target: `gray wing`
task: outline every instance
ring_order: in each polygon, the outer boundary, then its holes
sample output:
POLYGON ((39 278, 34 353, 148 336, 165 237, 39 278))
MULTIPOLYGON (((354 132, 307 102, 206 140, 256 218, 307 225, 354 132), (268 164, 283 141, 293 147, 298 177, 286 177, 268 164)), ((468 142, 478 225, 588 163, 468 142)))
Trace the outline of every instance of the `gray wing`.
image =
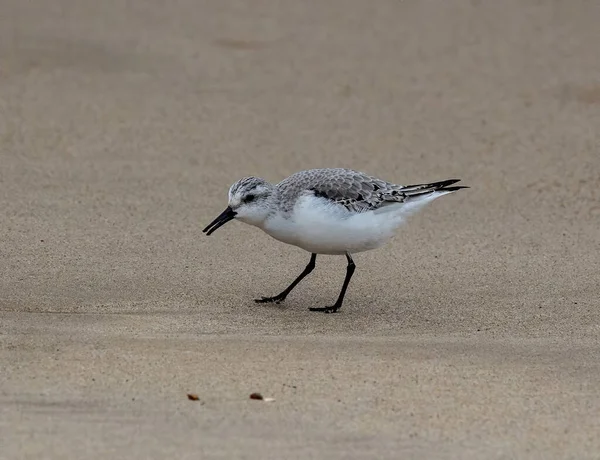
POLYGON ((329 200, 333 203, 345 207, 348 211, 359 213, 374 210, 393 203, 402 203, 414 197, 425 195, 443 189, 452 191, 448 186, 459 181, 454 179, 435 183, 404 186, 387 182, 358 171, 338 168, 334 169, 317 169, 299 172, 289 177, 276 186, 291 201, 302 193, 312 193, 316 196, 329 200))

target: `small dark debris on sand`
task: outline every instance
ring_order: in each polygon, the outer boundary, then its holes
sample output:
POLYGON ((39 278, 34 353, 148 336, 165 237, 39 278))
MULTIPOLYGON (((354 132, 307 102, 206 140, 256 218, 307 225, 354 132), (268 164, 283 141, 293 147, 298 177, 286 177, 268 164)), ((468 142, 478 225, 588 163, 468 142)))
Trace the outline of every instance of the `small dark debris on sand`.
POLYGON ((275 400, 274 398, 266 398, 261 395, 263 394, 257 393, 255 392, 250 395, 250 399, 257 400, 261 400, 267 402, 271 402, 275 400))

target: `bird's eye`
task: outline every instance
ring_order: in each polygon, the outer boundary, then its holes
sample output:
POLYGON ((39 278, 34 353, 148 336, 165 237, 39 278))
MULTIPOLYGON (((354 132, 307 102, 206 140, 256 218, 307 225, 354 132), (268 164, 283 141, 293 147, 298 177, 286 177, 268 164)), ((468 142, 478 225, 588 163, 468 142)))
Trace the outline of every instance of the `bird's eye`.
POLYGON ((255 195, 251 194, 250 194, 246 196, 244 200, 247 203, 253 201, 255 199, 255 195))

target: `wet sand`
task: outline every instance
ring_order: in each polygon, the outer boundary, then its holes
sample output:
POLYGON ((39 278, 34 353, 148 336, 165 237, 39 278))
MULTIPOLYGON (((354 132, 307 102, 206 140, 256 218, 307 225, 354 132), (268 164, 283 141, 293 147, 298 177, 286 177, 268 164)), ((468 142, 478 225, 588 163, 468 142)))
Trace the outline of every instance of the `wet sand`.
POLYGON ((0 459, 161 458, 457 458, 597 458, 600 451, 600 187, 600 54, 600 6, 595 2, 486 2, 448 1, 204 2, 36 1, 3 0, 0 22, 0 414, 0 459), (354 256, 357 268, 341 312, 335 315, 310 313, 308 307, 329 305, 337 296, 345 271, 344 257, 318 257, 316 270, 280 305, 256 305, 251 299, 280 292, 305 266, 310 255, 238 222, 230 223, 208 238, 200 230, 225 207, 228 185, 244 175, 259 175, 275 182, 300 169, 341 166, 360 170, 403 184, 457 177, 472 188, 440 199, 412 219, 385 248, 354 256), (268 403, 248 399, 255 390, 276 400, 268 403), (188 401, 186 393, 198 393, 199 401, 188 401))

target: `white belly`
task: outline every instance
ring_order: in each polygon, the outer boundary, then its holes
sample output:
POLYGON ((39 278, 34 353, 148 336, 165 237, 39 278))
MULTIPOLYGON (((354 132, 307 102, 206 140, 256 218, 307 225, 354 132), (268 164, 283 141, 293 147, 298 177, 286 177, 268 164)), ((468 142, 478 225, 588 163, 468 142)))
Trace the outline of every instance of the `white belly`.
POLYGON ((264 231, 274 238, 283 242, 297 246, 311 253, 337 255, 361 252, 377 248, 391 238, 400 222, 389 214, 377 214, 370 212, 359 214, 352 213, 338 205, 329 205, 322 199, 307 196, 300 198, 292 213, 287 217, 276 215, 267 220, 262 227, 264 231))

